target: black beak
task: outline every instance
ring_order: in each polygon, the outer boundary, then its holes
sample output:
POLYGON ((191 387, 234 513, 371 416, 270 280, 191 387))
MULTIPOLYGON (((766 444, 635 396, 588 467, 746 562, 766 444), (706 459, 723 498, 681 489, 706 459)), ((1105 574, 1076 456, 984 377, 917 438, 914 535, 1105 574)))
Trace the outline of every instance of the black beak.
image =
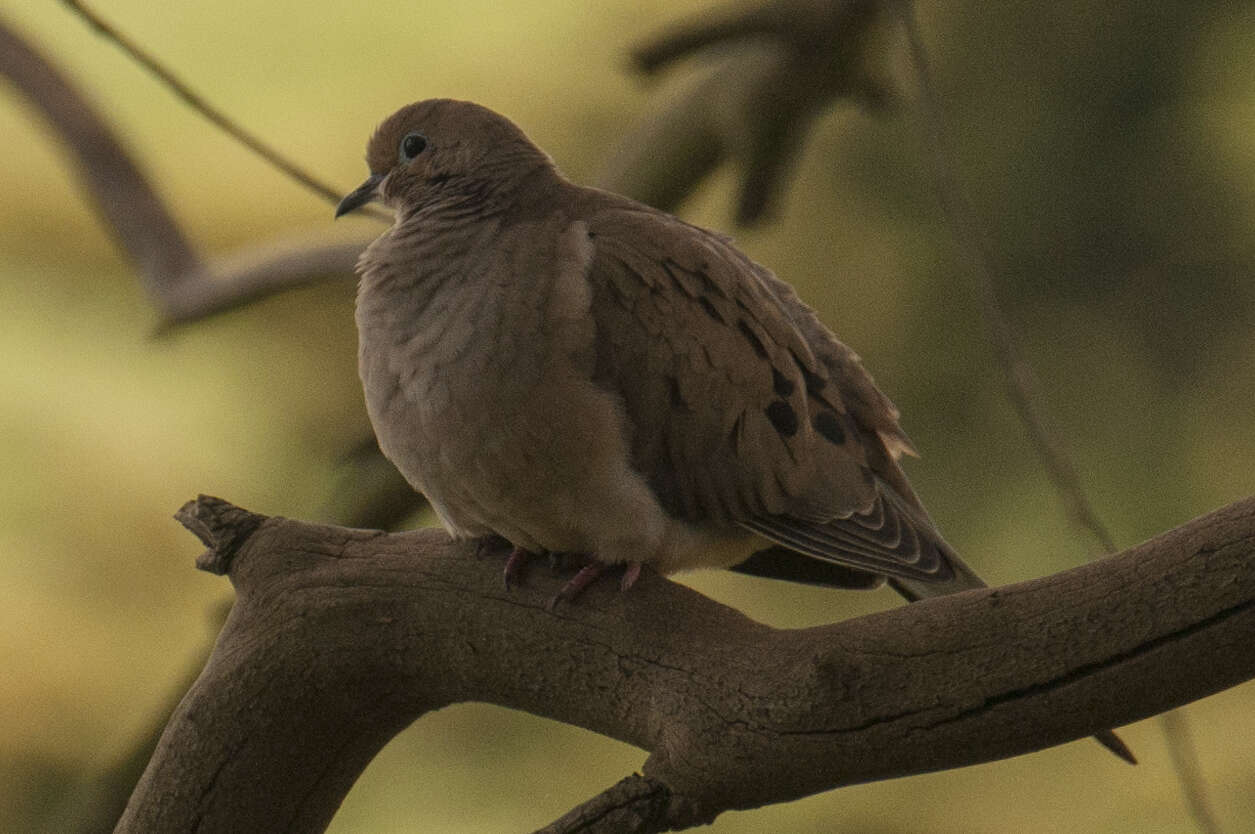
POLYGON ((336 218, 357 210, 378 197, 378 187, 383 179, 383 175, 373 174, 356 189, 344 197, 338 205, 335 214, 336 218))

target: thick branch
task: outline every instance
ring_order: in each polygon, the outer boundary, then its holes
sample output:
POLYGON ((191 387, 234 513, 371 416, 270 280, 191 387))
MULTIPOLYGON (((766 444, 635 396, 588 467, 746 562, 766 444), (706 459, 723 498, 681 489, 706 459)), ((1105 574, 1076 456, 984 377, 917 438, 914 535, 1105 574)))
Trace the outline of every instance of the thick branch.
POLYGON ((258 516, 204 497, 181 513, 211 547, 201 567, 228 571, 239 597, 209 663, 171 722, 117 830, 321 831, 359 773, 389 738, 427 710, 464 700, 497 703, 593 730, 650 750, 642 780, 628 780, 552 826, 551 831, 659 831, 708 821, 724 810, 785 801, 839 786, 988 761, 1050 746, 1152 715, 1255 677, 1255 498, 1232 505, 1107 560, 1032 582, 938 599, 828 626, 799 630, 770 629, 673 582, 649 574, 628 594, 597 585, 573 607, 546 608, 563 579, 534 570, 524 588, 504 591, 498 560, 473 558, 471 549, 430 530, 390 535, 258 516), (598 826, 598 816, 625 811, 640 825, 598 826))

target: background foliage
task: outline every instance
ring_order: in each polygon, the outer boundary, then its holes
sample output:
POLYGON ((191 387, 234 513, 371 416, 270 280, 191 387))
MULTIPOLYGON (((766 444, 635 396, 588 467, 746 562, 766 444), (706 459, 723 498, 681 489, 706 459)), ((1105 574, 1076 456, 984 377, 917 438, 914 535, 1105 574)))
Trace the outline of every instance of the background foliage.
MULTIPOLYGON (((206 491, 267 514, 322 518, 341 454, 368 431, 355 374, 350 281, 294 292, 160 338, 137 282, 80 197, 62 151, 19 97, 0 97, 0 183, 0 586, 0 797, 0 829, 23 830, 72 815, 73 796, 122 752, 165 702, 208 639, 211 607, 229 596, 227 583, 192 570, 197 543, 169 518, 182 501, 206 491)), ((919 10, 971 193, 996 242, 1004 300, 1038 372, 1053 424, 1066 435, 1096 505, 1124 547, 1255 490, 1255 284, 1255 48, 1255 7, 1244 3, 1064 3, 921 3, 919 10)), ((948 538, 993 584, 1059 571, 1089 557, 1090 544, 1068 527, 1010 409, 954 244, 933 199, 921 122, 901 108, 878 118, 841 106, 817 123, 776 222, 737 236, 743 248, 793 283, 864 359, 904 412, 906 427, 925 456, 909 472, 948 538)), ((576 180, 589 181, 651 97, 668 95, 668 81, 643 83, 625 72, 627 48, 697 2, 370 3, 164 4, 113 0, 100 9, 234 116, 346 190, 363 178, 363 144, 376 123, 402 103, 436 95, 473 99, 510 115, 576 180)), ((721 817, 713 831, 1192 831, 1156 725, 1147 721, 1123 733, 1144 764, 1127 769, 1089 742, 961 771, 846 789, 783 806, 721 817)), ((333 831, 517 831, 540 826, 640 764, 641 752, 591 734, 486 706, 462 706, 424 720, 399 737, 369 769, 334 823, 333 831)), ((292 229, 332 236, 366 232, 370 221, 331 225, 331 211, 206 126, 56 4, 25 4, 6 12, 89 91, 146 165, 196 241, 216 253, 292 229)), ((1255 693, 1248 684, 1188 708, 1219 817, 1234 832, 1255 825, 1255 693)), ((889 593, 840 594, 709 572, 685 580, 759 619, 782 627, 821 623, 897 603, 889 593)), ((682 208, 686 219, 727 230, 732 178, 723 172, 682 208)))

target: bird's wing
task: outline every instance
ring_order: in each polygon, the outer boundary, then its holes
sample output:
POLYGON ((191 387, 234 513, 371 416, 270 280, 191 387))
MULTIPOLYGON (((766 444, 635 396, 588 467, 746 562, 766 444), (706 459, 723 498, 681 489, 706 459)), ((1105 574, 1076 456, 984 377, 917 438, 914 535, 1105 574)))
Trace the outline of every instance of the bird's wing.
POLYGON ((610 202, 585 217, 594 251, 588 273, 593 293, 591 309, 597 331, 596 382, 621 396, 630 427, 633 462, 670 514, 694 523, 736 523, 799 553, 846 566, 910 580, 939 581, 951 577, 949 551, 922 510, 896 464, 897 454, 910 448, 892 405, 876 388, 853 352, 838 341, 784 283, 737 251, 728 240, 635 204, 610 202))

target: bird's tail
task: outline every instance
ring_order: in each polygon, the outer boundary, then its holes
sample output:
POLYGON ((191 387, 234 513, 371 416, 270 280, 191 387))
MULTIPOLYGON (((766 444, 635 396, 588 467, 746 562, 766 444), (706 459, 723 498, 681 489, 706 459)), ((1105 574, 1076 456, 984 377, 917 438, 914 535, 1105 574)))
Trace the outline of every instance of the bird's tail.
POLYGON ((895 577, 889 578, 888 583, 902 596, 910 602, 932 597, 942 596, 969 590, 987 588, 987 584, 958 557, 951 548, 943 544, 942 549, 951 568, 952 576, 945 581, 925 581, 895 577))

